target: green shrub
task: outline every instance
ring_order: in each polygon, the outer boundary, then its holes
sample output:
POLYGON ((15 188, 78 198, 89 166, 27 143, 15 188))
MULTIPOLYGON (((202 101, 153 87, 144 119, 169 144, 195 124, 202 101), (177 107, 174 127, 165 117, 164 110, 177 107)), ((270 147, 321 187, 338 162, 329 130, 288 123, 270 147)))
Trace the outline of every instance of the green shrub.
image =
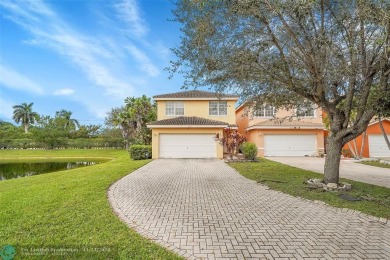
POLYGON ((152 146, 148 145, 132 145, 129 150, 130 156, 132 159, 137 160, 148 159, 152 158, 152 146))
POLYGON ((59 138, 47 138, 43 140, 39 140, 26 138, 20 139, 0 139, 0 149, 87 149, 110 148, 124 148, 123 142, 123 138, 86 138, 70 139, 61 137, 59 138))
POLYGON ((257 152, 257 146, 253 143, 246 142, 241 145, 241 150, 243 154, 245 159, 250 160, 256 160, 257 152))

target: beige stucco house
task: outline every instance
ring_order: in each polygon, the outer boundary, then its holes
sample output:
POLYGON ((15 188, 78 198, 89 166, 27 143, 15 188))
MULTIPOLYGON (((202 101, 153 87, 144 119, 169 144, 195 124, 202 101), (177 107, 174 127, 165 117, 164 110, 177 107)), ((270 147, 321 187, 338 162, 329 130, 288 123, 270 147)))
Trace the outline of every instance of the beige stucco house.
POLYGON ((153 97, 157 104, 157 121, 148 123, 148 128, 152 128, 152 158, 223 158, 223 148, 215 137, 217 133, 222 137, 223 131, 226 127, 237 128, 235 110, 235 105, 239 97, 234 95, 222 94, 196 90, 187 91, 158 95, 153 97))
POLYGON ((245 103, 236 109, 236 121, 240 133, 245 136, 248 142, 252 142, 256 144, 258 148, 258 156, 262 157, 267 156, 318 156, 324 153, 324 131, 325 127, 323 122, 321 109, 306 109, 300 111, 296 109, 281 109, 277 110, 273 107, 268 105, 264 105, 255 110, 245 103))

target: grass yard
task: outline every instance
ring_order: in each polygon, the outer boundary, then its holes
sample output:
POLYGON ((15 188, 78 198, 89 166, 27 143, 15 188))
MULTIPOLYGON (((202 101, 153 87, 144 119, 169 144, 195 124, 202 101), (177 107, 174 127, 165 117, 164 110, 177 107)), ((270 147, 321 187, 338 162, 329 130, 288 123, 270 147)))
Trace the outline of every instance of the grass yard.
POLYGON ((364 162, 360 162, 363 164, 377 167, 386 168, 390 168, 390 164, 387 164, 381 163, 378 161, 368 161, 364 162))
POLYGON ((322 179, 324 175, 317 173, 289 166, 262 158, 259 163, 229 163, 230 166, 234 168, 244 176, 248 178, 264 184, 275 190, 278 190, 291 195, 313 200, 323 201, 330 205, 337 207, 354 209, 374 216, 390 219, 390 189, 386 188, 345 179, 341 179, 341 182, 345 181, 352 184, 352 190, 344 193, 350 196, 362 198, 362 201, 350 201, 344 200, 338 197, 338 193, 317 191, 307 188, 303 182, 310 178, 317 178, 322 179))
POLYGON ((130 161, 128 153, 124 150, 1 150, 0 155, 0 160, 6 162, 23 161, 27 159, 29 162, 47 160, 53 157, 102 158, 108 158, 110 161, 92 166, 16 179, 0 181, 0 248, 7 244, 14 246, 16 250, 15 259, 157 259, 181 259, 180 257, 142 237, 122 223, 111 209, 106 194, 108 187, 117 180, 149 162, 150 161, 130 161), (57 250, 49 253, 36 251, 40 249, 45 250, 57 250), (62 249, 78 251, 77 252, 61 251, 62 249))

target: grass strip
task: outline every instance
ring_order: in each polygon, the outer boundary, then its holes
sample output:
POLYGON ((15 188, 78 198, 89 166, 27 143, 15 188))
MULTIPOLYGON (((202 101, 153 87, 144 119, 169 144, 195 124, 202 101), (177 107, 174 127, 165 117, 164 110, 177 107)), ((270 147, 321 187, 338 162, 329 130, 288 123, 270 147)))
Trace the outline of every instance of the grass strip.
POLYGON ((15 259, 157 259, 182 259, 170 251, 142 237, 119 220, 112 210, 107 199, 107 189, 114 182, 149 162, 149 160, 139 161, 131 161, 126 150, 14 150, 8 151, 2 150, 0 160, 3 162, 15 160, 41 161, 43 157, 50 161, 54 158, 74 157, 97 158, 108 158, 108 162, 87 167, 15 179, 0 181, 0 248, 7 244, 14 246, 16 250, 15 259), (50 252, 39 252, 39 250, 53 250, 50 252), (77 252, 70 252, 66 249, 72 249, 77 252))
POLYGON ((378 161, 368 161, 364 162, 360 162, 363 164, 377 167, 386 168, 390 168, 390 164, 387 164, 381 163, 378 161))
POLYGON ((340 198, 338 192, 326 192, 307 188, 304 181, 310 178, 322 179, 323 175, 318 173, 286 165, 262 158, 259 163, 229 163, 229 165, 237 170, 242 175, 250 179, 266 185, 273 189, 295 196, 305 198, 311 200, 319 200, 336 207, 353 209, 378 217, 390 219, 390 189, 388 188, 345 179, 339 181, 352 184, 352 190, 343 193, 353 197, 361 198, 361 201, 350 201, 340 198))

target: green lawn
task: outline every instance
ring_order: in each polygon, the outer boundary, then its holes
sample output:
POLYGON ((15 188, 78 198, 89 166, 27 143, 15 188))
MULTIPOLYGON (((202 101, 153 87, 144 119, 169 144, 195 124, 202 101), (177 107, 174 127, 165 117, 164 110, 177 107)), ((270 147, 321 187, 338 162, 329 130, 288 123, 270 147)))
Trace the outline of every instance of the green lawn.
POLYGON ((388 164, 381 163, 378 161, 368 161, 364 162, 360 162, 363 164, 377 167, 386 168, 390 168, 390 165, 388 164))
POLYGON ((352 190, 344 193, 350 196, 362 198, 362 200, 353 202, 342 199, 338 197, 338 193, 320 191, 308 189, 303 182, 310 178, 317 178, 322 179, 324 175, 314 172, 300 169, 265 159, 261 159, 259 163, 228 163, 244 176, 248 178, 264 184, 275 190, 278 190, 291 195, 313 200, 318 200, 323 201, 330 205, 337 207, 354 209, 374 216, 390 219, 390 189, 386 188, 345 179, 341 180, 352 184, 352 190))
POLYGON ((107 199, 107 188, 115 181, 147 163, 149 161, 131 161, 126 150, 13 150, 9 151, 1 150, 0 155, 0 161, 12 161, 23 160, 34 161, 51 160, 50 157, 107 158, 111 161, 88 167, 4 181, 0 181, 0 248, 7 244, 14 246, 17 252, 15 259, 143 259, 181 259, 173 253, 142 237, 122 223, 112 211, 107 199), (55 255, 51 253, 33 257, 21 254, 29 254, 31 249, 35 250, 41 248, 48 250, 56 249, 57 254, 62 247, 68 250, 78 250, 78 252, 55 255))

